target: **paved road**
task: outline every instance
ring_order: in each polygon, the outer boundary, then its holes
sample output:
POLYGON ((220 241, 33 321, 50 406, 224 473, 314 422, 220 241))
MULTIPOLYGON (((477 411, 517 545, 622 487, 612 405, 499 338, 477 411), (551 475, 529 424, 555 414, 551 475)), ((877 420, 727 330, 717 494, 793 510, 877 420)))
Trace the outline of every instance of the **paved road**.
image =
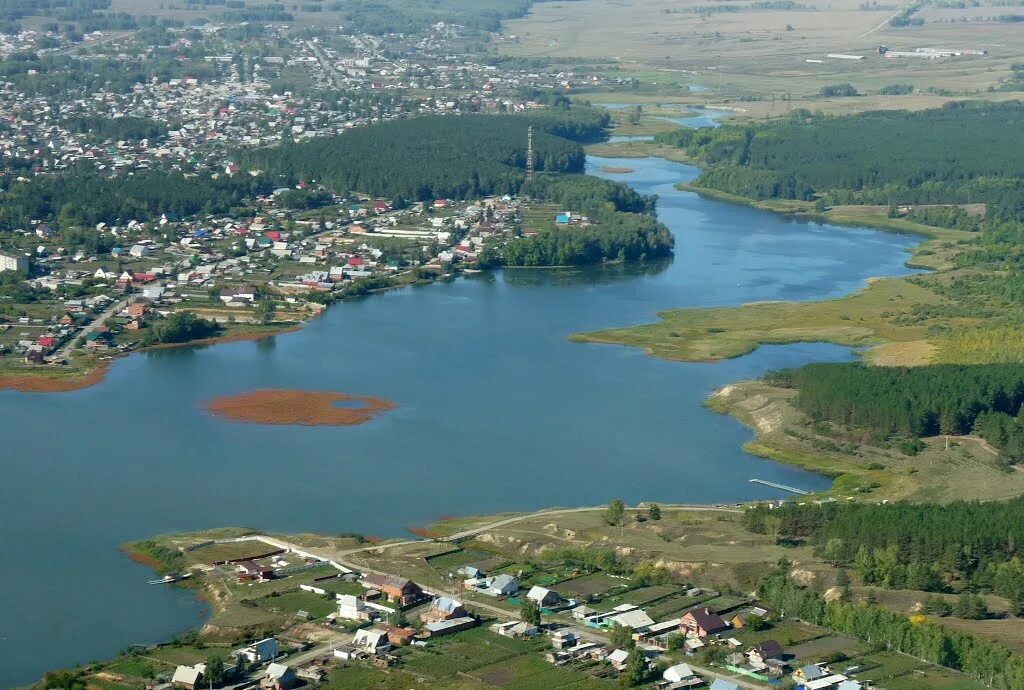
POLYGON ((323 52, 321 47, 315 42, 309 40, 305 42, 317 59, 321 67, 325 72, 335 87, 342 88, 342 85, 335 69, 323 52))
MULTIPOLYGON (((530 519, 586 512, 603 511, 607 509, 607 505, 585 507, 549 509, 531 513, 526 513, 484 524, 473 528, 435 539, 414 539, 388 543, 349 550, 339 553, 342 557, 358 553, 388 549, 431 541, 440 542, 454 542, 494 529, 530 519)), ((735 508, 686 504, 659 504, 663 509, 696 512, 719 512, 741 514, 742 510, 735 508)))
POLYGON ((132 298, 127 298, 116 302, 103 312, 95 319, 82 329, 80 333, 73 337, 58 351, 50 358, 53 360, 60 360, 68 358, 72 349, 83 341, 87 335, 105 324, 108 319, 119 313, 128 306, 132 298))
POLYGON ((857 38, 864 38, 876 32, 886 26, 890 21, 916 3, 912 1, 913 2, 908 2, 899 6, 897 10, 890 15, 886 17, 883 21, 873 28, 857 36, 857 38))
POLYGON ((133 30, 106 37, 97 41, 84 41, 74 45, 49 53, 49 55, 66 54, 101 45, 124 38, 128 37, 136 33, 139 30, 133 30))

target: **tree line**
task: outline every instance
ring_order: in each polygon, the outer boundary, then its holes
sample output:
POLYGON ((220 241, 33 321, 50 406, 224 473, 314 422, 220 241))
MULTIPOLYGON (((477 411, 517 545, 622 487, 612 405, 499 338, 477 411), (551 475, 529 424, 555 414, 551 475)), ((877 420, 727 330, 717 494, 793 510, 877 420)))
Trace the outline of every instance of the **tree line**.
POLYGON ((669 230, 652 216, 640 214, 615 212, 601 215, 594 224, 583 227, 572 226, 553 230, 543 230, 533 235, 485 243, 477 262, 486 269, 504 266, 526 267, 535 266, 569 266, 592 265, 611 261, 630 262, 671 256, 674 242, 669 230))
POLYGON ((26 228, 31 219, 43 219, 55 222, 62 228, 81 226, 92 227, 101 222, 111 223, 154 219, 165 213, 183 217, 199 213, 226 213, 243 199, 271 193, 274 186, 266 177, 239 176, 214 178, 208 175, 187 177, 178 172, 156 169, 128 175, 105 175, 86 163, 66 172, 37 176, 26 182, 15 182, 10 175, 0 180, 6 190, 0 212, 0 229, 26 228))
POLYGON ((1024 399, 1024 364, 936 365, 924 367, 872 367, 859 363, 823 363, 768 373, 766 380, 775 385, 798 389, 795 405, 814 420, 831 422, 845 426, 871 430, 886 438, 911 438, 944 434, 957 435, 977 433, 1001 450, 1012 461, 1024 460, 1024 426, 1018 419, 1024 399))
POLYGON ((205 319, 190 311, 176 312, 164 319, 157 321, 149 327, 143 341, 144 345, 167 344, 179 344, 212 337, 218 335, 222 330, 221 326, 214 321, 205 319))
POLYGON ((603 131, 603 120, 588 114, 558 116, 505 115, 432 116, 404 119, 356 129, 340 136, 319 138, 311 142, 239 153, 242 166, 263 171, 265 176, 283 185, 302 181, 315 182, 340 192, 355 190, 377 197, 402 198, 420 201, 438 198, 474 198, 488 195, 517 193, 525 180, 528 126, 534 126, 534 164, 537 171, 578 173, 583 170, 585 156, 579 144, 552 131, 582 136, 603 131))
POLYGON ((788 119, 753 125, 727 125, 714 129, 682 129, 657 135, 657 141, 686 149, 687 153, 709 166, 695 184, 756 199, 785 198, 812 200, 821 197, 834 204, 940 204, 986 202, 997 218, 1008 207, 1014 220, 1024 220, 1020 212, 1024 202, 1021 161, 1024 154, 1024 140, 1019 135, 1019 122, 1024 113, 1024 102, 1012 101, 1001 103, 962 102, 920 112, 894 111, 865 112, 852 116, 827 116, 798 109, 788 119))
POLYGON ((780 572, 765 577, 759 585, 758 594, 761 599, 787 616, 827 627, 860 640, 966 673, 993 687, 1004 690, 1024 687, 1024 658, 999 644, 965 633, 944 628, 921 617, 910 617, 890 611, 876 604, 862 604, 840 601, 826 602, 824 598, 813 590, 801 587, 780 572))
POLYGON ((753 532, 784 538, 808 540, 825 560, 837 566, 851 566, 865 584, 930 591, 976 591, 993 592, 1009 598, 1015 611, 1024 612, 1024 497, 1002 502, 955 502, 947 505, 900 502, 893 504, 789 504, 773 509, 762 506, 752 508, 744 514, 744 525, 753 532))

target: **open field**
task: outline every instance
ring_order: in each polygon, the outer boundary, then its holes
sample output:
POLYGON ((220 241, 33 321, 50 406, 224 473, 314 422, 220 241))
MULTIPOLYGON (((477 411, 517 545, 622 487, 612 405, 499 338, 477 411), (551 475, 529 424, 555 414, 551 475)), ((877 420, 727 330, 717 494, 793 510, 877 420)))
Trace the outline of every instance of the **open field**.
POLYGON ((256 603, 257 607, 271 612, 294 616, 304 611, 310 619, 319 619, 336 610, 338 605, 332 596, 324 596, 298 589, 259 599, 256 603))
MULTIPOLYGON (((661 321, 655 324, 619 329, 610 329, 573 336, 575 341, 627 345, 642 348, 651 355, 681 361, 705 361, 736 357, 752 352, 758 345, 803 342, 827 342, 856 347, 879 345, 888 342, 916 342, 927 338, 927 326, 923 324, 905 326, 894 323, 895 317, 920 305, 938 305, 943 300, 930 291, 900 279, 880 279, 854 295, 839 299, 802 303, 777 302, 749 304, 734 308, 672 310, 659 313, 661 321)), ((903 364, 924 363, 904 360, 903 364)))
POLYGON ((916 456, 907 456, 893 449, 844 442, 841 438, 821 435, 806 417, 789 402, 795 391, 778 388, 759 382, 743 382, 725 387, 710 399, 708 405, 711 409, 733 415, 756 432, 756 438, 743 446, 748 452, 796 465, 835 477, 832 493, 837 497, 868 497, 872 499, 909 499, 923 501, 946 501, 960 499, 1005 499, 1024 493, 1024 472, 1006 471, 997 466, 995 457, 978 444, 954 440, 947 451, 942 438, 926 439, 926 449, 916 456))
MULTIPOLYGON (((543 554, 554 548, 577 547, 594 548, 615 547, 632 558, 658 563, 672 570, 679 579, 724 588, 734 586, 743 592, 760 578, 766 567, 784 556, 812 572, 831 572, 831 568, 823 564, 806 548, 777 546, 764 536, 747 532, 740 523, 740 512, 680 510, 663 506, 661 520, 636 521, 634 515, 643 515, 646 511, 628 512, 622 528, 606 525, 599 511, 593 511, 531 516, 517 522, 488 529, 466 541, 465 548, 506 554, 518 562, 511 569, 522 568, 525 561, 536 562, 541 569, 533 577, 544 577, 543 554)), ((621 604, 636 597, 644 600, 662 591, 651 586, 616 596, 616 586, 634 584, 627 578, 579 573, 576 578, 566 578, 552 588, 569 596, 612 591, 611 600, 621 604)), ((387 572, 419 573, 431 571, 422 555, 431 551, 427 545, 418 544, 357 555, 358 561, 387 572)), ((710 595, 688 597, 668 592, 667 598, 658 598, 652 606, 678 611, 710 599, 710 595)), ((494 523, 499 517, 452 520, 463 530, 466 525, 494 523)), ((449 531, 448 522, 436 525, 437 530, 449 531)), ((485 597, 481 601, 494 602, 493 598, 485 597)), ((445 547, 434 544, 439 551, 445 547)))
POLYGON ((882 99, 911 109, 935 105, 933 98, 969 94, 985 94, 1009 76, 1009 66, 1024 55, 1024 37, 1017 24, 963 20, 1010 13, 1011 8, 986 7, 952 11, 930 8, 920 15, 927 20, 923 26, 892 28, 887 21, 908 3, 879 4, 867 10, 859 0, 823 3, 812 0, 790 4, 730 3, 728 10, 699 0, 584 0, 536 4, 526 18, 507 22, 498 51, 512 55, 549 58, 576 57, 610 65, 609 73, 642 80, 637 95, 697 97, 706 102, 758 103, 750 112, 755 116, 781 115, 794 104, 813 108, 866 110, 879 105, 856 98, 834 99, 828 103, 817 94, 823 85, 851 82, 861 93, 872 94, 889 84, 911 84, 922 93, 882 99), (932 59, 888 59, 874 53, 879 44, 896 51, 922 47, 987 49, 988 55, 932 59), (826 58, 836 53, 864 55, 859 61, 826 58), (699 92, 691 93, 689 86, 698 84, 699 92))
POLYGON ((554 590, 565 597, 581 599, 602 595, 620 587, 627 586, 629 581, 623 578, 618 578, 602 573, 592 574, 560 582, 553 586, 554 590))

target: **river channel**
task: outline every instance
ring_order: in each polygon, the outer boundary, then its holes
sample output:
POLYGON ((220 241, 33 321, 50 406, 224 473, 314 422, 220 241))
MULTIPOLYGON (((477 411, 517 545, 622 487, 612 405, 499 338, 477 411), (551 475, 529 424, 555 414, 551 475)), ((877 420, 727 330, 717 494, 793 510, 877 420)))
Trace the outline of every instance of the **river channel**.
POLYGON ((568 342, 575 331, 650 322, 659 309, 731 305, 757 300, 812 300, 849 294, 872 276, 901 274, 914 237, 787 218, 678 191, 672 184, 696 177, 696 168, 659 159, 590 159, 588 170, 660 196, 659 216, 676 234, 676 258, 656 265, 567 271, 516 270, 407 289, 339 305, 301 331, 264 341, 134 355, 115 364, 102 385, 65 394, 0 393, 4 438, 0 507, 0 688, 31 682, 46 669, 109 657, 128 644, 160 641, 202 623, 206 608, 187 591, 146 584, 151 574, 116 551, 119 544, 161 533, 237 524, 273 531, 359 532, 389 537, 447 514, 461 515, 604 503, 609 500, 716 503, 782 496, 773 489, 748 483, 754 477, 809 489, 825 488, 826 478, 745 454, 740 447, 752 434, 735 420, 704 410, 700 403, 714 388, 779 367, 851 359, 850 349, 818 344, 764 347, 748 356, 714 364, 681 364, 654 359, 635 349, 568 342), (380 397, 396 402, 398 409, 359 427, 260 427, 211 418, 202 407, 211 397, 275 387, 335 391, 380 397), (603 165, 634 172, 601 173, 603 165))

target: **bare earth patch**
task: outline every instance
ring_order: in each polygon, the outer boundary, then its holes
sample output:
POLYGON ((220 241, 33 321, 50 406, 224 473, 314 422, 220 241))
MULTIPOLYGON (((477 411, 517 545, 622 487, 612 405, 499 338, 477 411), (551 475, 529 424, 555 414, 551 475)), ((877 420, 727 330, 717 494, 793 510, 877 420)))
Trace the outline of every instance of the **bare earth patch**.
POLYGON ((0 376, 0 390, 12 390, 29 393, 67 392, 89 387, 98 384, 106 375, 107 367, 104 363, 83 376, 76 378, 69 376, 49 376, 44 373, 38 373, 12 374, 0 376))
POLYGON ((323 426, 350 426, 364 423, 381 413, 389 411, 396 407, 394 403, 383 399, 365 396, 356 396, 339 393, 292 390, 257 390, 238 395, 218 397, 207 403, 207 409, 216 416, 240 422, 261 424, 323 426))
POLYGON ((866 354, 867 362, 877 366, 922 366, 930 363, 937 349, 935 345, 923 340, 919 341, 885 343, 869 349, 866 354))

